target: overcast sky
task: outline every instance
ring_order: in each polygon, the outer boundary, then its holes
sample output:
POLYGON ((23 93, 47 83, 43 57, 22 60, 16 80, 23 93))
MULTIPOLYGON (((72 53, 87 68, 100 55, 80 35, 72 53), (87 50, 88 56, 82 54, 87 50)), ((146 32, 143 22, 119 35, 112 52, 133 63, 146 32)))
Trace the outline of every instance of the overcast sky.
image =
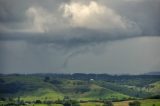
POLYGON ((160 8, 160 0, 0 0, 0 73, 98 73, 121 74, 138 74, 155 71, 160 71, 160 16, 159 12, 160 8))

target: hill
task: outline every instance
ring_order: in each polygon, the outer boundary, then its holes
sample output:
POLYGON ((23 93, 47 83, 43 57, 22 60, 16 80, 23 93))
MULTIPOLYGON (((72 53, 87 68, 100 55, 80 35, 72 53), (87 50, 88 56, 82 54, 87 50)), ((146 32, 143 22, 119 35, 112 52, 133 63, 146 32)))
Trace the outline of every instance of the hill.
POLYGON ((156 72, 150 72, 144 74, 146 75, 160 75, 160 72, 158 71, 156 72))
POLYGON ((0 78, 0 96, 3 97, 11 97, 16 98, 20 96, 22 100, 28 101, 26 100, 33 101, 38 99, 41 100, 53 100, 62 99, 66 96, 70 96, 68 97, 79 100, 95 100, 106 99, 119 100, 133 98, 145 98, 151 96, 153 96, 160 92, 160 88, 159 90, 160 84, 160 77, 158 76, 143 75, 137 76, 130 76, 126 75, 120 76, 113 76, 105 74, 51 74, 34 74, 26 75, 12 74, 10 75, 1 75, 0 78))

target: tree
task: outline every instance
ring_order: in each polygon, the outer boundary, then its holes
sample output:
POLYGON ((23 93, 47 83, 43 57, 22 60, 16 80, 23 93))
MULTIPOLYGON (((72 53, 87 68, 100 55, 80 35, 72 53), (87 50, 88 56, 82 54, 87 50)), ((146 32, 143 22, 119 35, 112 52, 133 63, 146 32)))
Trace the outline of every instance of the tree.
POLYGON ((47 76, 44 78, 44 82, 48 82, 50 79, 51 78, 47 76))
POLYGON ((74 100, 71 101, 72 105, 73 106, 80 106, 79 102, 74 100))
POLYGON ((2 97, 1 96, 0 101, 6 101, 6 98, 2 97))
POLYGON ((71 101, 65 101, 63 104, 63 106, 72 106, 71 101))
POLYGON ((35 103, 37 104, 41 104, 42 103, 41 100, 36 100, 35 103))
POLYGON ((105 101, 103 105, 104 106, 113 106, 113 105, 112 101, 105 101))
POLYGON ((66 100, 68 101, 64 101, 63 106, 80 106, 79 102, 74 100, 66 100))
POLYGON ((20 95, 17 99, 17 103, 20 104, 20 95))

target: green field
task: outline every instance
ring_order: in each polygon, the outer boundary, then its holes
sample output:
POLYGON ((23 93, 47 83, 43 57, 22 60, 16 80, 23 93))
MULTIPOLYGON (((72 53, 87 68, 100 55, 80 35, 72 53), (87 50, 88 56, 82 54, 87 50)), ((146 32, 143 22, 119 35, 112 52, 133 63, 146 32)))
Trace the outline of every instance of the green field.
MULTIPOLYGON (((155 104, 155 106, 160 106, 160 100, 158 99, 159 100, 153 99, 148 99, 146 100, 140 100, 141 104, 141 106, 153 106, 151 105, 155 104)), ((125 101, 123 102, 116 102, 115 101, 114 106, 128 106, 128 103, 132 101, 125 101)))
MULTIPOLYGON (((114 106, 128 106, 128 102, 130 102, 126 100, 147 99, 145 100, 140 100, 141 104, 141 106, 151 106, 155 103, 155 106, 160 106, 160 104, 159 99, 156 100, 154 99, 157 94, 160 94, 160 77, 158 76, 131 76, 127 75, 123 76, 114 76, 102 74, 100 75, 91 74, 85 75, 87 74, 80 75, 82 74, 70 75, 63 74, 58 75, 50 74, 52 75, 40 74, 36 75, 32 74, 34 75, 1 75, 0 78, 0 98, 10 102, 10 98, 11 99, 16 102, 19 99, 24 102, 30 102, 34 104, 34 106, 46 106, 45 102, 43 101, 50 101, 54 102, 58 100, 63 101, 65 97, 67 97, 72 100, 81 101, 85 101, 85 103, 81 102, 81 106, 101 106, 104 104, 100 101, 106 100, 117 101, 125 101, 123 102, 114 102, 114 106), (42 104, 38 104, 34 102, 38 100, 40 100, 42 104), (98 101, 102 103, 95 102, 91 102, 93 101, 98 101), (146 98, 150 98, 153 97, 151 100, 146 98)), ((53 105, 50 106, 60 106, 62 105, 55 104, 53 105)), ((160 96, 158 95, 158 99, 160 96)))
MULTIPOLYGON (((64 106, 61 104, 49 104, 51 105, 43 104, 34 104, 34 106, 64 106)), ((26 106, 33 106, 33 104, 29 105, 26 106)))
POLYGON ((37 92, 33 92, 33 94, 32 95, 24 96, 21 97, 21 100, 28 101, 43 100, 52 100, 63 99, 64 95, 58 92, 53 91, 55 90, 47 89, 38 89, 37 92))
MULTIPOLYGON (((160 106, 160 99, 148 99, 144 100, 138 100, 141 102, 141 106, 153 106, 151 105, 155 104, 155 106, 160 106)), ((103 106, 103 103, 95 102, 89 102, 85 103, 80 103, 80 106, 103 106)), ((121 102, 113 102, 114 106, 129 106, 128 103, 133 101, 123 101, 121 102)), ((27 105, 24 106, 64 106, 61 104, 49 104, 51 105, 43 104, 31 104, 27 105)), ((3 103, 1 102, 0 102, 1 105, 3 103)))

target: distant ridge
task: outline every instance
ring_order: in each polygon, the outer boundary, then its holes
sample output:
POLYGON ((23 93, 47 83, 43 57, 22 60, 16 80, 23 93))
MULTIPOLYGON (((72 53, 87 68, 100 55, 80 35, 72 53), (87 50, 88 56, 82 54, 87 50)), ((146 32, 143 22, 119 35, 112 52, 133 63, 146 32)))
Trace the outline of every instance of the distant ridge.
POLYGON ((155 72, 150 72, 143 74, 146 75, 160 75, 160 71, 158 72, 159 71, 155 72))

